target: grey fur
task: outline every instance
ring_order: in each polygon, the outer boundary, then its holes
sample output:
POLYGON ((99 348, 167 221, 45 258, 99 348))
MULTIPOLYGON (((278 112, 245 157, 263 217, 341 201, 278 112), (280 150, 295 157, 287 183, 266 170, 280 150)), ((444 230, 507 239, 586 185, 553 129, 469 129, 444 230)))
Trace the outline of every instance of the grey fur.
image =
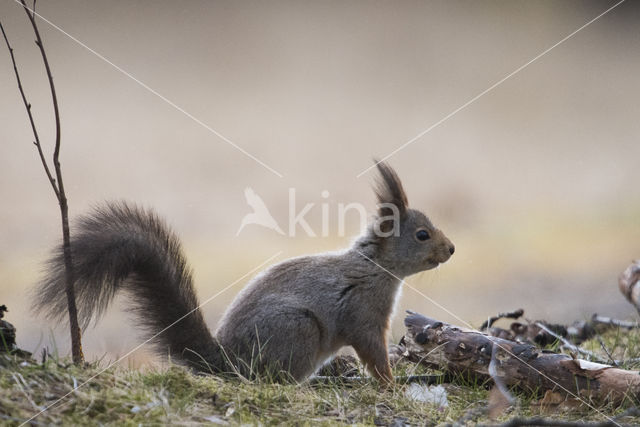
MULTIPOLYGON (((453 245, 420 211, 409 209, 401 181, 388 165, 379 163, 381 178, 376 192, 379 202, 395 204, 401 214, 398 235, 383 238, 375 234, 373 224, 347 251, 294 258, 271 267, 253 279, 238 295, 225 313, 213 338, 204 322, 193 287, 191 276, 177 238, 155 214, 124 203, 109 204, 80 219, 71 238, 79 312, 84 325, 104 312, 116 293, 122 289, 132 297, 132 307, 141 326, 152 336, 189 312, 194 312, 159 335, 156 341, 158 351, 183 362, 199 371, 222 372, 235 371, 246 376, 272 374, 287 376, 298 381, 305 379, 342 346, 352 346, 373 375, 384 381, 392 381, 387 354, 387 332, 401 278, 436 266, 448 260, 453 251, 453 245), (431 237, 425 241, 418 241, 415 231, 425 229, 431 237)), ((35 307, 56 319, 65 314, 64 271, 62 255, 60 249, 51 259, 46 277, 37 289, 35 307)))

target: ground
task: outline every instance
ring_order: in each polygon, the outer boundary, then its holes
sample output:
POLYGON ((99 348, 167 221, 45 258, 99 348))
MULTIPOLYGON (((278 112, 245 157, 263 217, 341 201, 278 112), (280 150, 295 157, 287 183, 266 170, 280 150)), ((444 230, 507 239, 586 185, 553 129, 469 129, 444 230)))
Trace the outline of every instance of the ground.
MULTIPOLYGON (((447 395, 448 406, 409 398, 407 390, 412 386, 401 383, 386 389, 371 381, 351 383, 335 382, 326 383, 312 382, 301 384, 277 384, 266 382, 245 382, 238 379, 226 380, 210 376, 196 376, 179 366, 147 371, 95 362, 83 367, 76 367, 67 360, 49 357, 44 361, 28 361, 19 357, 2 354, 0 358, 0 424, 17 425, 28 422, 34 425, 51 424, 72 425, 209 424, 302 424, 427 425, 452 424, 460 421, 464 424, 499 424, 515 417, 543 416, 547 418, 581 421, 606 421, 608 417, 615 417, 638 403, 633 397, 619 405, 599 404, 595 409, 573 403, 541 408, 539 397, 518 394, 518 404, 491 421, 485 410, 490 398, 486 385, 461 381, 443 385, 447 395)), ((640 354, 640 332, 611 331, 602 337, 613 357, 631 358, 640 354)), ((640 419, 627 417, 617 420, 622 424, 639 425, 640 419)), ((601 344, 594 340, 585 347, 601 351, 601 344)), ((396 367, 396 375, 412 374, 404 367, 396 367)))

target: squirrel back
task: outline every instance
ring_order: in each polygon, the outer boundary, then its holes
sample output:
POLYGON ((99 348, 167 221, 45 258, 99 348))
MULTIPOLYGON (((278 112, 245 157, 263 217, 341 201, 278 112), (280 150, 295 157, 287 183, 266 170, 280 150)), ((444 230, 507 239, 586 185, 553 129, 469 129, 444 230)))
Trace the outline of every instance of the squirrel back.
MULTIPOLYGON (((213 373, 235 372, 245 376, 266 375, 303 380, 314 372, 341 347, 348 345, 353 347, 372 375, 385 382, 393 382, 387 354, 387 332, 402 280, 405 276, 433 268, 449 259, 455 249, 447 237, 420 211, 410 209, 401 183, 395 172, 386 163, 377 163, 380 177, 376 191, 379 207, 376 219, 352 247, 342 252, 293 258, 271 267, 253 279, 239 294, 227 309, 213 337, 204 321, 193 286, 191 275, 177 238, 154 213, 123 203, 108 204, 81 218, 72 234, 71 242, 77 303, 83 327, 105 311, 117 292, 122 290, 130 295, 132 309, 141 326, 154 340, 158 351, 199 371, 213 373)), ((36 291, 36 309, 61 319, 66 309, 63 253, 60 248, 50 260, 47 275, 36 291)))

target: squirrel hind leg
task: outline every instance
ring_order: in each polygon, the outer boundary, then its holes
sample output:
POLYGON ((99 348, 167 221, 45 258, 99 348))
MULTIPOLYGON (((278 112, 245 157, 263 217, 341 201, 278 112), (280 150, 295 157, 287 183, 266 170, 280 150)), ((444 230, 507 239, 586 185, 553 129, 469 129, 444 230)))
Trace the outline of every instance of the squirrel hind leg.
POLYGON ((243 342, 244 344, 236 354, 234 363, 241 374, 250 377, 256 376, 277 381, 302 381, 314 373, 322 362, 323 349, 325 345, 326 335, 325 329, 313 312, 307 309, 288 307, 280 307, 276 316, 272 313, 254 316, 251 322, 251 331, 237 327, 229 334, 231 326, 227 325, 223 331, 219 331, 221 342, 234 343, 243 342))

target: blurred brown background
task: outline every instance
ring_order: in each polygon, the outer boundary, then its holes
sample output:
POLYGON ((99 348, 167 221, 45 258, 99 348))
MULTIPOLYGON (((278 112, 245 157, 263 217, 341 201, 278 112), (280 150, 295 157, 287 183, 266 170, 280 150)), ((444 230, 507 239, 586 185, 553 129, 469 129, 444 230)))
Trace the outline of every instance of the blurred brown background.
MULTIPOLYGON (((40 25, 58 89, 63 121, 63 168, 72 216, 105 199, 128 199, 156 209, 178 232, 195 273, 198 294, 205 300, 281 249, 279 260, 296 255, 345 247, 359 228, 355 214, 347 224, 351 237, 337 237, 337 203, 360 202, 373 211, 372 173, 356 178, 376 158, 386 155, 611 6, 614 1, 435 1, 413 2, 359 1, 288 2, 212 1, 96 1, 64 0, 39 3, 37 12, 284 175, 277 177, 46 23, 40 25), (331 237, 285 237, 253 225, 235 237, 241 218, 250 211, 244 200, 244 187, 253 187, 285 228, 288 214, 288 188, 296 188, 298 204, 317 203, 307 218, 314 229, 320 230, 320 203, 329 202, 331 237)), ((640 251, 639 135, 640 131, 640 6, 629 0, 389 159, 402 178, 413 207, 425 210, 456 244, 456 255, 439 269, 408 278, 410 284, 475 326, 490 314, 522 307, 528 317, 560 322, 586 318, 594 312, 625 318, 635 314, 617 290, 617 276, 640 251)), ((54 345, 65 355, 70 347, 66 325, 52 325, 28 312, 29 294, 49 250, 60 236, 59 212, 36 153, 5 45, 0 52, 0 302, 9 305, 8 319, 18 327, 20 345, 28 350, 54 345)), ((46 79, 26 16, 14 0, 0 2, 0 17, 12 42, 45 145, 50 149, 54 133, 46 79)), ((112 360, 141 342, 123 309, 127 298, 120 298, 120 306, 84 336, 87 358, 112 360)), ((441 319, 461 323, 406 287, 394 318, 394 340, 401 336, 404 309, 414 309, 441 319)), ((247 278, 202 308, 212 328, 247 278)), ((126 360, 133 365, 147 359, 143 349, 126 360)))

